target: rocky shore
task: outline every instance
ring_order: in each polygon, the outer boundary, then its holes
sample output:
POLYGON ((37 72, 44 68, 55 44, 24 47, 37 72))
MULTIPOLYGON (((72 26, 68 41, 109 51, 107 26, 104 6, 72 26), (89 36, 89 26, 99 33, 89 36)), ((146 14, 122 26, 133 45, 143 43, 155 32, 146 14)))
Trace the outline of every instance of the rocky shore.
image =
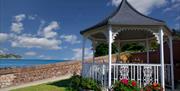
POLYGON ((62 62, 54 64, 41 65, 32 67, 16 68, 1 68, 0 71, 0 88, 2 88, 12 86, 20 85, 26 83, 35 81, 40 80, 56 77, 63 76, 63 75, 72 74, 77 73, 75 74, 80 74, 81 67, 81 61, 70 61, 66 62, 62 62))

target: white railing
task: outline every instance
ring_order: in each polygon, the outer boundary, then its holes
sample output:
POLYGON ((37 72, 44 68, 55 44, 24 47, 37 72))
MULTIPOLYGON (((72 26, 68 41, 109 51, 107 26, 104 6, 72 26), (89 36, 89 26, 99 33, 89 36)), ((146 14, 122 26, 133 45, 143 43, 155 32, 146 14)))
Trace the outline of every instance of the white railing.
POLYGON ((108 86, 108 64, 102 63, 84 63, 83 66, 83 71, 82 69, 83 72, 82 73, 83 77, 88 77, 93 79, 96 80, 96 81, 101 83, 101 85, 105 87, 108 86))
POLYGON ((126 79, 133 80, 137 81, 138 85, 141 87, 145 86, 149 84, 152 84, 154 82, 159 83, 160 79, 160 64, 112 64, 112 71, 113 69, 112 77, 113 82, 117 81, 115 80, 119 80, 126 79))
MULTIPOLYGON (((137 81, 138 85, 141 87, 146 86, 148 84, 152 84, 153 82, 160 83, 161 81, 161 76, 160 78, 161 72, 160 73, 161 65, 159 64, 119 64, 115 63, 117 64, 112 64, 112 78, 111 76, 112 85, 115 81, 123 79, 125 79, 133 80, 137 81)), ((92 78, 101 83, 102 86, 107 87, 108 85, 108 64, 106 63, 83 63, 83 67, 82 74, 83 77, 88 77, 92 78)), ((166 82, 171 83, 171 77, 169 71, 170 73, 170 66, 171 65, 167 64, 165 66, 165 72, 166 82)))

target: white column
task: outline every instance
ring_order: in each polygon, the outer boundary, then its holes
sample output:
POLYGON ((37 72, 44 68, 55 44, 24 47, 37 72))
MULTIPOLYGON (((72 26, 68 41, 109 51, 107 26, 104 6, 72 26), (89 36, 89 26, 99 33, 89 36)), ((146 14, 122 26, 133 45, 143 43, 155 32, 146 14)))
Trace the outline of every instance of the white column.
POLYGON ((147 53, 147 63, 149 63, 149 41, 150 40, 146 39, 146 47, 147 51, 146 49, 147 53))
POLYGON ((172 36, 169 36, 169 40, 170 52, 170 56, 171 70, 171 81, 172 87, 172 91, 174 91, 174 69, 173 56, 173 45, 172 40, 173 40, 172 36))
POLYGON ((82 71, 81 75, 84 76, 84 68, 85 70, 84 65, 85 53, 85 41, 86 41, 85 37, 83 37, 82 48, 82 71))
POLYGON ((161 28, 159 32, 160 44, 160 54, 161 68, 161 86, 163 87, 163 91, 165 91, 165 78, 164 65, 164 48, 163 35, 163 29, 161 28))
POLYGON ((93 52, 93 61, 91 67, 92 67, 91 70, 91 75, 93 76, 91 76, 94 80, 94 70, 95 72, 94 68, 95 58, 95 51, 96 47, 94 39, 92 42, 93 52))
POLYGON ((111 57, 112 49, 112 28, 113 27, 109 26, 109 53, 108 57, 109 63, 109 73, 108 80, 108 84, 109 90, 111 87, 111 67, 112 57, 111 59, 112 55, 111 57))

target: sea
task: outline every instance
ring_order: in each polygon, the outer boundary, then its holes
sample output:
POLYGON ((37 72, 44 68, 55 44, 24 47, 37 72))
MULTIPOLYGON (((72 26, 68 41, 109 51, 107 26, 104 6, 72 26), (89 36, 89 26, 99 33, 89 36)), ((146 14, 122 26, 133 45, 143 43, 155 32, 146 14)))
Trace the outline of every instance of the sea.
POLYGON ((64 62, 68 60, 51 60, 37 59, 0 59, 0 68, 13 68, 24 67, 28 67, 40 65, 47 64, 52 64, 60 62, 64 62))

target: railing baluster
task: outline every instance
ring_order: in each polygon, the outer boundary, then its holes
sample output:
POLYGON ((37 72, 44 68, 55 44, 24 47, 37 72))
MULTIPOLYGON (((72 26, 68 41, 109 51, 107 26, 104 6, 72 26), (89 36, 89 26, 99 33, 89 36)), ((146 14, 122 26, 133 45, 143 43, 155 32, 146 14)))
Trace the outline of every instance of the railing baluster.
POLYGON ((113 66, 114 72, 114 80, 113 78, 115 84, 115 65, 113 66))
POLYGON ((130 71, 131 70, 130 74, 131 74, 130 80, 131 79, 132 81, 132 65, 129 67, 131 67, 130 71))
POLYGON ((139 80, 139 73, 138 64, 137 66, 137 81, 140 85, 139 80))
POLYGON ((98 70, 97 72, 98 68, 96 64, 96 82, 98 79, 98 70))
POLYGON ((159 76, 159 66, 157 66, 157 83, 159 83, 159 78, 158 80, 159 76))
POLYGON ((156 66, 153 67, 154 75, 154 82, 156 82, 157 84, 156 79, 156 66))
POLYGON ((134 80, 136 80, 135 75, 136 74, 135 71, 136 66, 134 64, 134 80))
POLYGON ((106 86, 106 73, 107 75, 106 68, 108 66, 105 66, 104 69, 105 74, 104 75, 104 80, 103 83, 104 81, 104 86, 106 86))
POLYGON ((119 69, 118 71, 118 65, 116 65, 116 80, 118 80, 118 73, 119 69))
MULTIPOLYGON (((142 75, 141 69, 141 65, 140 68, 140 80, 139 78, 140 82, 140 88, 142 83, 141 82, 141 73, 142 75)), ((143 66, 142 65, 142 67, 143 67, 143 66)))
POLYGON ((121 80, 119 78, 120 73, 119 70, 119 65, 117 65, 118 71, 117 73, 118 77, 117 75, 117 80, 121 80))

